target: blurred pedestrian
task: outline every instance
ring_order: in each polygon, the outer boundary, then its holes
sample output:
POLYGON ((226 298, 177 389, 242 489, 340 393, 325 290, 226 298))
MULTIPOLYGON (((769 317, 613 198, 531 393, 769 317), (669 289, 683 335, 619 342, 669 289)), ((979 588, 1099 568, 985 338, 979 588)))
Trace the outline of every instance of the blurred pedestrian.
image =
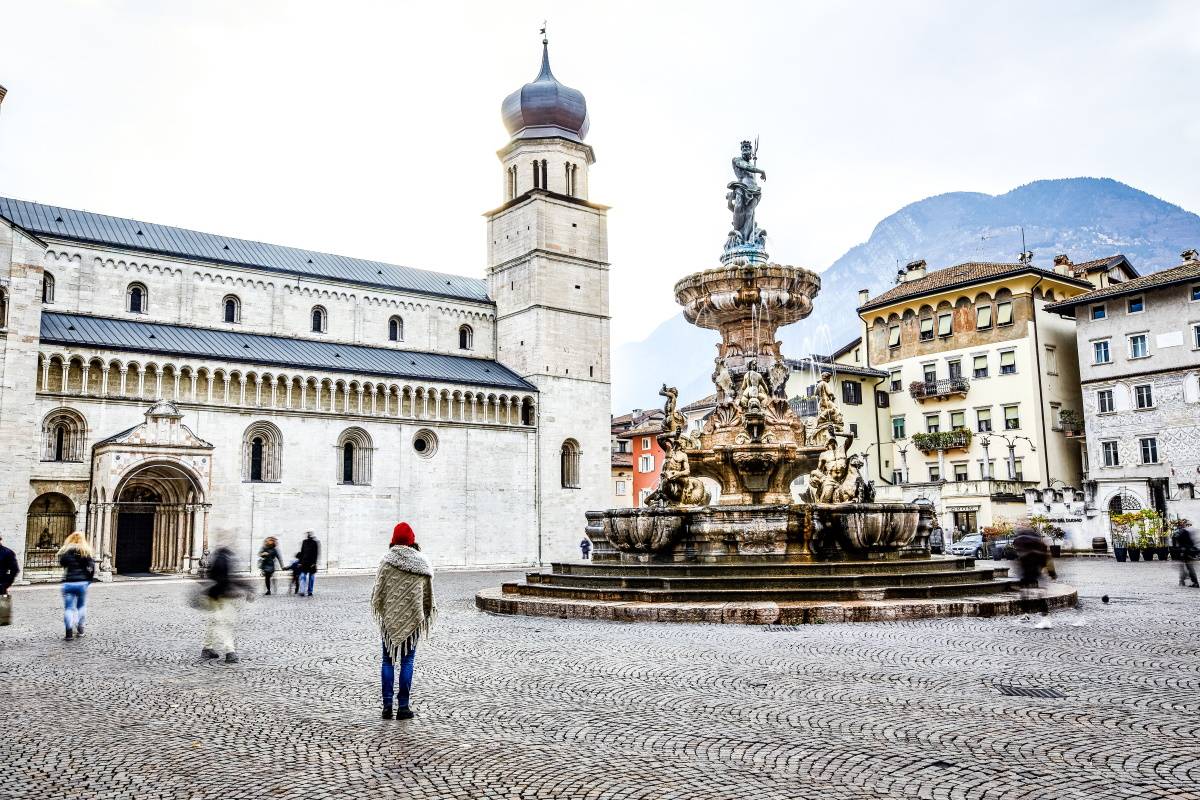
POLYGON ((277 562, 282 569, 283 563, 277 548, 277 540, 273 537, 266 537, 259 553, 259 566, 264 579, 266 596, 272 594, 274 575, 277 562))
MULTIPOLYGON (((1022 597, 1024 601, 1035 600, 1034 605, 1042 617, 1035 627, 1039 629, 1048 629, 1052 627, 1049 618, 1049 605, 1044 595, 1038 590, 1043 569, 1053 579, 1057 578, 1053 563, 1050 558, 1049 551, 1044 539, 1032 528, 1023 526, 1016 529, 1012 545, 1017 554, 1018 567, 1022 597)), ((1022 619, 1028 621, 1028 615, 1022 619)))
POLYGON ((3 537, 0 537, 0 595, 6 595, 20 573, 20 568, 15 552, 11 549, 3 545, 3 537))
POLYGON ((393 530, 389 550, 380 563, 371 598, 372 613, 380 628, 382 643, 381 683, 382 687, 383 719, 393 719, 393 706, 396 720, 411 719, 414 715, 410 707, 410 695, 416 648, 419 638, 427 632, 436 614, 433 598, 431 565, 420 552, 414 533, 408 523, 400 522, 393 530), (394 665, 397 660, 401 663, 398 677, 394 665))
POLYGON ((291 575, 290 592, 293 594, 299 595, 302 570, 302 565, 299 558, 301 553, 297 552, 293 560, 288 566, 291 575))
POLYGON ((57 553, 59 562, 64 571, 63 581, 61 591, 64 603, 65 640, 83 636, 86 617, 86 604, 87 590, 95 575, 95 568, 93 552, 83 533, 76 531, 69 535, 57 553))
POLYGON ((580 543, 580 547, 583 560, 589 560, 592 546, 590 540, 585 536, 580 543))
POLYGON ((929 539, 929 546, 931 554, 943 554, 945 545, 943 529, 939 526, 935 526, 930 532, 929 539))
POLYGON ((1199 556, 1200 541, 1194 528, 1190 526, 1188 520, 1180 518, 1176 522, 1176 529, 1173 535, 1174 544, 1179 550, 1180 565, 1179 586, 1189 585, 1194 588, 1200 588, 1194 564, 1194 560, 1199 556), (1189 579, 1191 584, 1186 584, 1189 579))
POLYGON ((238 603, 242 598, 253 599, 254 591, 248 583, 233 574, 233 553, 228 547, 220 546, 211 554, 208 573, 211 584, 204 591, 205 605, 209 613, 201 654, 201 658, 216 659, 224 655, 225 663, 237 663, 239 658, 236 652, 235 633, 239 607, 238 603))
POLYGON ((315 537, 312 531, 308 531, 301 545, 299 556, 301 564, 301 573, 300 594, 312 597, 315 583, 315 575, 319 558, 319 542, 315 537))

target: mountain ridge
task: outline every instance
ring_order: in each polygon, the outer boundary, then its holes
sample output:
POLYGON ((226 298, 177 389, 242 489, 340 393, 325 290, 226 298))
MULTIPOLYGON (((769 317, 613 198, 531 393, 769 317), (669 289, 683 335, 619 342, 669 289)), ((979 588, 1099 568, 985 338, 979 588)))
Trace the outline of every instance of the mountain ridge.
MULTIPOLYGON (((867 288, 873 297, 894 284, 895 270, 912 260, 925 259, 931 271, 967 261, 1016 261, 1024 233, 1025 248, 1034 252, 1034 263, 1049 268, 1055 255, 1067 253, 1076 263, 1123 252, 1143 275, 1178 264, 1180 251, 1200 245, 1200 216, 1113 178, 1078 177, 1035 180, 996 195, 968 191, 946 192, 909 203, 876 223, 866 241, 855 244, 821 273, 822 291, 815 299, 812 317, 779 331, 785 353, 792 357, 831 352, 860 333, 858 315, 839 311, 856 308, 858 289, 867 288)), ((709 379, 719 337, 715 332, 692 327, 678 314, 662 322, 645 340, 620 346, 614 360, 613 409, 618 412, 657 405, 657 388, 663 380, 679 387, 682 404, 711 393, 709 379)))

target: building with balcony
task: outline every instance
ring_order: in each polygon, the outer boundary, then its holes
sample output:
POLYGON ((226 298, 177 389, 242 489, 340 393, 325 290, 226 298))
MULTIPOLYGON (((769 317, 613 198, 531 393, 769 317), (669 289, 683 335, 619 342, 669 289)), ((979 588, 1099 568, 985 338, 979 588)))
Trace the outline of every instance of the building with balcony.
POLYGON ((1110 536, 1111 514, 1150 507, 1164 515, 1200 521, 1200 507, 1195 488, 1200 479, 1200 325, 1200 255, 1189 249, 1178 266, 1146 276, 1118 282, 1047 305, 1047 311, 1075 320, 1084 432, 1070 437, 1080 453, 1086 476, 1085 537, 1110 536))
POLYGON ((1091 275, 1127 274, 1123 257, 1116 256, 1077 266, 1061 255, 1052 269, 1036 266, 1028 253, 1018 263, 966 263, 930 272, 920 260, 899 271, 896 286, 873 298, 862 291, 858 311, 864 325, 864 366, 884 372, 880 445, 871 457, 879 498, 912 501, 923 497, 936 505, 943 526, 969 533, 1002 517, 1015 519, 1025 515, 1024 489, 1054 480, 1080 485, 1082 468, 1079 447, 1058 429, 1061 412, 1080 408, 1074 325, 1046 309, 1046 304, 1074 297, 1094 288, 1091 275))
MULTIPOLYGON (((610 508, 628 508, 638 505, 637 485, 646 486, 647 474, 637 475, 634 451, 635 438, 626 434, 635 429, 651 437, 661 428, 664 412, 658 409, 646 411, 635 409, 630 412, 612 418, 611 428, 612 501, 610 508)), ((652 473, 651 490, 657 481, 657 466, 652 473)), ((655 462, 661 467, 661 457, 655 462)), ((658 446, 655 441, 650 447, 658 446)), ((640 436, 637 441, 641 445, 640 436)))

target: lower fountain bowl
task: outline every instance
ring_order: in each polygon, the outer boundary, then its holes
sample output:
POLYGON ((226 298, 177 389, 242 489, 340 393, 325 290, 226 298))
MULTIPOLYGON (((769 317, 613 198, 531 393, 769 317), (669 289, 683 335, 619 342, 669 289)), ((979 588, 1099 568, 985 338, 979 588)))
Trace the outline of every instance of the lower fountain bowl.
POLYGON ((851 503, 838 505, 817 504, 813 506, 814 521, 824 533, 838 535, 852 551, 871 551, 903 548, 913 543, 917 538, 920 527, 921 510, 915 505, 896 503, 851 503))

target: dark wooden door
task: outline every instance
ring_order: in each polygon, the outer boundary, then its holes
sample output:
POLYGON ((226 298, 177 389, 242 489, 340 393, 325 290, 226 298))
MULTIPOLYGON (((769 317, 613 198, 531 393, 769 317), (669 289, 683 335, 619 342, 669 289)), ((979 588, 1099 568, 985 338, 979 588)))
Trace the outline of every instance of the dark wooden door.
POLYGON ((154 512, 123 512, 119 514, 115 559, 116 572, 125 574, 150 572, 153 541, 154 512))

